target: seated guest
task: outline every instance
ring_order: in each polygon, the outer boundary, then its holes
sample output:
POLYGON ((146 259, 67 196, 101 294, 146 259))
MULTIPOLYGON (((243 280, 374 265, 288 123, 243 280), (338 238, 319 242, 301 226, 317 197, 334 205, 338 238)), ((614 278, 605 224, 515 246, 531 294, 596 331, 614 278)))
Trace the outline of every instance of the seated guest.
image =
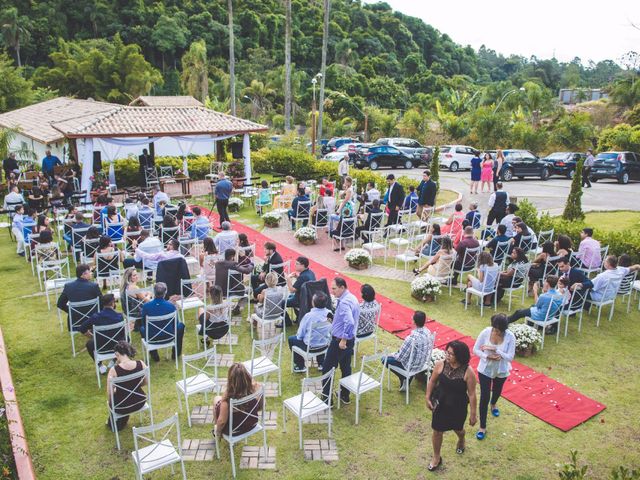
POLYGON ((540 280, 543 276, 547 262, 556 257, 556 255, 553 242, 547 241, 542 244, 542 250, 531 263, 531 267, 529 271, 529 281, 532 283, 540 280))
POLYGON ((39 214, 37 218, 37 222, 35 226, 32 228, 32 234, 39 234, 46 230, 47 230, 51 231, 50 226, 50 219, 44 214, 39 214))
POLYGON ((238 233, 231 229, 231 223, 227 221, 223 221, 221 225, 221 231, 215 236, 214 241, 215 246, 218 252, 224 252, 229 249, 235 249, 238 244, 238 233))
POLYGON ((578 251, 578 256, 582 263, 582 267, 586 269, 596 269, 601 267, 601 263, 600 242, 592 238, 593 233, 593 229, 589 228, 584 228, 580 234, 581 240, 578 251))
MULTIPOLYGON (((457 203, 454 208, 455 210, 446 221, 444 225, 441 228, 442 234, 452 236, 454 246, 457 246, 457 244, 463 231, 463 227, 462 225, 464 218, 463 207, 461 203, 457 203)), ((472 235, 473 233, 473 227, 472 230, 472 235)))
POLYGON ((515 236, 511 239, 512 247, 519 247, 523 249, 525 253, 534 248, 536 244, 536 239, 527 225, 523 221, 519 221, 514 225, 515 232, 515 236), (528 239, 524 237, 531 237, 528 239))
MULTIPOLYGON (((303 285, 307 282, 316 280, 315 274, 309 267, 309 260, 305 257, 301 256, 296 259, 295 266, 295 271, 289 274, 287 278, 287 284, 290 294, 287 300, 287 307, 292 307, 296 313, 300 306, 300 292, 303 285)), ((286 314, 287 326, 291 325, 288 313, 286 314)))
POLYGON ((326 189, 323 198, 323 204, 329 215, 330 215, 335 212, 336 208, 336 200, 334 196, 333 195, 333 191, 328 189, 326 189))
POLYGON ((129 222, 133 218, 138 218, 139 209, 138 205, 135 201, 135 199, 130 198, 126 198, 124 205, 125 217, 129 222))
MULTIPOLYGON (((115 296, 112 294, 107 294, 102 297, 103 309, 99 312, 93 314, 81 324, 79 331, 91 339, 86 342, 87 353, 94 359, 94 355, 96 348, 96 342, 98 342, 98 349, 104 349, 113 348, 116 342, 126 340, 125 335, 125 330, 121 329, 112 331, 103 331, 98 339, 93 336, 93 327, 96 326, 102 327, 117 324, 123 322, 123 315, 115 311, 115 296), (111 342, 107 341, 112 338, 111 342)), ((101 374, 107 374, 107 367, 100 362, 99 370, 101 374)))
POLYGON ((478 202, 472 202, 469 207, 470 211, 466 213, 465 218, 466 222, 476 230, 480 228, 481 224, 481 213, 477 210, 478 206, 478 202))
MULTIPOLYGON (((65 284, 57 302, 57 308, 68 313, 69 311, 68 303, 71 302, 75 303, 90 300, 101 297, 101 292, 99 287, 96 283, 91 282, 92 276, 91 268, 85 264, 79 264, 76 268, 76 280, 65 284)), ((70 321, 68 325, 70 329, 70 321)))
POLYGON ((409 193, 405 197, 403 204, 403 210, 409 210, 413 213, 415 213, 417 209, 418 196, 415 190, 415 186, 411 185, 409 188, 409 193))
POLYGON ((522 285, 523 280, 522 281, 518 281, 512 285, 513 278, 517 268, 523 268, 528 262, 528 258, 522 249, 518 247, 514 247, 509 255, 511 262, 507 270, 500 273, 500 277, 498 282, 497 301, 500 301, 504 296, 506 288, 517 288, 522 285))
MULTIPOLYGON (((593 286, 590 292, 590 299, 597 302, 601 302, 614 299, 623 279, 628 274, 640 270, 640 265, 618 266, 618 258, 613 255, 606 256, 604 264, 604 270, 600 273, 592 280, 593 286)), ((627 263, 627 258, 624 262, 627 263)), ((630 256, 629 261, 630 264, 630 256)))
MULTIPOLYGON (((116 406, 115 412, 119 414, 135 413, 140 410, 147 400, 146 395, 142 387, 146 385, 146 378, 142 380, 132 380, 129 385, 124 385, 120 388, 116 388, 112 386, 111 380, 117 377, 121 377, 140 372, 146 368, 145 362, 138 360, 133 360, 137 351, 129 342, 121 341, 115 345, 115 353, 116 361, 114 367, 109 370, 107 381, 107 391, 113 391, 113 400, 116 406)), ((127 426, 129 416, 124 416, 117 419, 115 429, 112 423, 111 415, 107 421, 107 426, 113 431, 117 430, 121 431, 127 426)), ((108 401, 111 401, 111 395, 108 395, 108 401)))
POLYGON ((383 218, 381 216, 373 217, 371 216, 382 213, 379 200, 375 199, 372 203, 363 225, 356 227, 356 239, 362 238, 363 243, 369 243, 371 239, 368 234, 364 233, 372 230, 375 228, 379 228, 382 226, 382 222, 383 218), (372 220, 375 218, 379 218, 377 225, 372 225, 372 220))
MULTIPOLYGON (((320 292, 313 295, 312 300, 313 308, 307 313, 302 318, 296 334, 288 337, 288 342, 290 349, 296 347, 305 350, 309 347, 309 352, 316 352, 324 350, 327 348, 331 338, 331 324, 326 317, 330 311, 324 306, 328 303, 326 295, 320 292)), ((293 356, 294 363, 294 367, 293 371, 297 373, 305 372, 307 370, 304 358, 295 352, 293 356)), ((319 355, 317 359, 319 367, 323 364, 324 355, 319 355)))
POLYGON ((339 230, 340 226, 335 226, 342 218, 355 216, 355 207, 354 202, 355 198, 353 186, 353 179, 349 176, 345 176, 343 183, 343 188, 339 195, 339 203, 335 210, 336 211, 329 216, 329 228, 330 236, 335 230, 339 230))
POLYGON ((372 182, 368 182, 366 186, 366 191, 367 197, 369 202, 374 202, 372 201, 376 200, 380 201, 381 197, 381 195, 380 191, 376 188, 374 183, 372 182))
POLYGON ((257 196, 255 200, 255 204, 257 212, 256 212, 259 216, 262 212, 262 208, 271 205, 271 190, 269 184, 266 180, 262 180, 260 189, 258 189, 257 196))
MULTIPOLYGON (((456 248, 456 253, 455 270, 459 270, 470 271, 475 264, 476 258, 476 254, 465 255, 467 250, 467 249, 476 248, 479 246, 479 242, 475 238, 472 226, 464 227, 463 236, 456 248)), ((454 272, 453 281, 453 285, 457 284, 457 274, 454 272)))
POLYGON ((305 192, 305 188, 298 188, 297 196, 293 199, 291 207, 288 212, 288 216, 291 220, 291 226, 292 230, 295 229, 295 221, 292 219, 296 217, 301 218, 306 218, 302 222, 303 226, 305 226, 309 223, 307 217, 309 216, 310 206, 306 207, 302 206, 298 207, 301 202, 309 202, 309 196, 305 192))
POLYGON ((180 245, 179 241, 175 239, 171 239, 167 244, 166 250, 155 253, 146 253, 145 251, 138 248, 136 250, 135 256, 144 260, 147 266, 149 265, 149 261, 154 262, 156 265, 162 261, 171 259, 179 257, 184 257, 180 251, 180 245))
POLYGON ((226 435, 232 434, 237 436, 250 431, 256 426, 259 420, 258 412, 263 408, 264 402, 264 398, 258 398, 249 403, 243 404, 241 409, 239 408, 232 412, 230 410, 230 399, 240 399, 251 395, 255 393, 259 390, 259 385, 253 379, 245 367, 240 363, 235 363, 229 368, 225 390, 222 396, 216 396, 213 401, 214 407, 214 420, 215 426, 213 433, 217 438, 221 439, 223 434, 226 435), (233 432, 230 432, 229 423, 229 419, 232 413, 233 413, 233 432))
POLYGON ((120 294, 120 301, 124 312, 131 318, 136 318, 136 323, 134 327, 134 331, 139 331, 142 315, 142 304, 152 300, 152 296, 150 292, 143 291, 139 291, 138 281, 140 280, 138 272, 135 267, 129 267, 124 271, 120 294), (136 298, 135 302, 129 298, 136 298))
MULTIPOLYGON (((404 340, 399 351, 391 355, 381 359, 384 364, 385 360, 387 367, 394 366, 409 371, 420 371, 425 365, 428 359, 430 359, 434 345, 434 337, 429 330, 424 327, 426 320, 426 314, 422 311, 414 311, 413 320, 415 327, 410 334, 404 340)), ((403 392, 407 389, 414 377, 410 377, 407 384, 405 377, 394 371, 400 381, 400 391, 403 392)))
POLYGON ((122 218, 120 214, 119 214, 115 205, 109 205, 105 207, 106 213, 104 216, 104 220, 105 224, 116 223, 122 223, 122 218))
POLYGON ((164 250, 164 245, 157 237, 151 236, 149 230, 144 230, 140 231, 140 236, 136 239, 132 240, 131 244, 134 249, 134 258, 126 258, 123 262, 123 266, 126 268, 133 266, 139 269, 145 268, 151 270, 155 270, 158 262, 155 260, 150 259, 149 255, 159 253, 164 250), (148 254, 143 263, 143 258, 139 253, 148 254))
POLYGON ((21 256, 25 256, 25 250, 23 230, 25 222, 25 217, 23 214, 25 208, 21 205, 16 205, 13 210, 12 225, 12 233, 16 239, 17 245, 17 254, 21 256))
POLYGON ((170 199, 168 195, 164 192, 160 190, 159 186, 154 186, 153 189, 154 194, 153 197, 153 207, 157 215, 162 215, 162 210, 164 206, 170 203, 170 199))
POLYGON ((557 262, 557 264, 560 274, 568 280, 568 287, 572 292, 576 289, 589 289, 593 288, 593 283, 582 270, 576 268, 572 268, 568 257, 561 257, 557 262))
POLYGON ((559 235, 554 243, 555 253, 556 251, 556 256, 569 258, 571 254, 572 250, 572 243, 570 238, 566 235, 559 235))
MULTIPOLYGON (((332 196, 335 189, 335 185, 334 182, 332 182, 328 181, 327 177, 323 177, 321 181, 321 183, 319 187, 319 195, 321 196, 332 196), (328 193, 330 194, 326 195, 326 192, 330 192, 328 193)), ((291 178, 291 181, 293 181, 293 177, 288 177, 286 178, 291 178)))
MULTIPOLYGON (((505 225, 499 224, 496 230, 496 235, 486 244, 485 248, 488 249, 492 256, 497 255, 495 253, 498 243, 503 243, 508 241, 511 239, 506 234, 507 229, 505 225)), ((496 258, 496 261, 502 261, 502 258, 496 258)), ((504 250, 505 253, 508 249, 504 250)))
MULTIPOLYGON (((173 329, 166 327, 175 320, 171 319, 166 320, 164 324, 155 323, 151 325, 147 326, 147 317, 151 316, 154 317, 162 316, 177 312, 175 305, 165 299, 167 288, 166 283, 159 282, 154 285, 154 299, 143 305, 141 312, 143 318, 140 333, 142 338, 146 339, 148 333, 149 343, 165 343, 173 339, 173 329), (149 326, 149 332, 146 331, 149 326)), ((176 347, 172 354, 172 358, 175 359, 175 355, 180 356, 182 351, 182 343, 185 327, 184 323, 178 321, 176 316, 176 347)), ((157 349, 150 352, 150 357, 156 362, 160 360, 157 349)))
POLYGON ((249 266, 253 269, 254 265, 253 260, 253 250, 249 241, 248 236, 244 233, 240 233, 238 236, 238 263, 243 266, 249 266))
MULTIPOLYGON (((492 290, 498 279, 500 272, 500 268, 498 265, 494 264, 492 256, 487 252, 481 252, 478 257, 478 263, 477 267, 478 275, 477 277, 471 274, 468 275, 467 280, 467 286, 483 293, 488 293, 492 290)), ((491 306, 491 295, 484 295, 484 306, 491 306)), ((466 298, 466 302, 463 299, 463 303, 467 303, 471 300, 471 294, 467 291, 466 298)))
MULTIPOLYGON (((229 296, 228 287, 228 276, 230 270, 236 271, 245 274, 251 273, 253 267, 240 265, 235 259, 236 255, 236 251, 233 249, 227 249, 224 253, 224 260, 221 260, 215 263, 215 284, 221 288, 225 297, 229 296)), ((242 298, 233 310, 233 315, 238 315, 246 302, 246 298, 242 298)))
POLYGON ((281 265, 283 262, 281 255, 277 252, 275 243, 271 242, 265 242, 264 246, 265 256, 265 261, 262 266, 260 273, 251 275, 251 284, 253 289, 254 297, 258 295, 262 289, 267 288, 264 283, 266 275, 271 271, 274 271, 278 276, 278 285, 286 285, 286 280, 283 275, 283 266, 272 268, 273 265, 281 265))
POLYGON ((424 239, 418 247, 413 251, 417 255, 422 255, 428 257, 435 255, 440 249, 442 240, 441 235, 441 229, 439 224, 433 223, 431 226, 429 233, 427 233, 424 239), (440 238, 433 238, 438 237, 440 238))
POLYGON ((210 224, 209 219, 203 216, 200 207, 194 206, 192 210, 194 217, 195 217, 191 225, 191 238, 197 238, 198 240, 202 240, 208 236, 210 228, 210 224))
POLYGON ((441 244, 440 248, 430 260, 429 262, 419 269, 414 269, 413 274, 418 275, 427 269, 427 274, 436 278, 444 282, 449 276, 453 268, 455 255, 452 242, 450 236, 444 236, 441 240, 441 244))
POLYGON ((368 284, 363 284, 361 288, 361 296, 363 301, 360 304, 360 311, 356 329, 356 337, 360 338, 373 334, 376 328, 381 307, 381 304, 374 299, 376 294, 374 288, 368 284))
POLYGON ((509 203, 506 208, 506 214, 499 223, 506 227, 506 235, 510 238, 515 235, 514 228, 514 219, 516 218, 515 213, 518 209, 517 204, 509 203))
POLYGON ((144 228, 149 229, 152 227, 153 220, 156 214, 154 210, 150 206, 150 200, 145 196, 140 200, 140 204, 138 208, 138 217, 141 224, 144 228))
MULTIPOLYGON (((266 287, 259 292, 257 296, 254 311, 257 316, 261 318, 264 312, 264 303, 266 298, 268 297, 272 300, 276 298, 284 296, 283 292, 286 292, 283 288, 278 286, 278 275, 274 272, 268 272, 264 278, 264 283, 266 287)), ((280 299, 284 301, 284 298, 280 299)))
POLYGON ((25 203, 23 195, 19 193, 19 189, 17 185, 13 185, 10 189, 10 191, 4 198, 3 209, 7 210, 12 209, 18 204, 23 204, 25 203))
POLYGON ((318 195, 315 204, 312 205, 310 209, 310 217, 312 225, 320 227, 327 225, 329 212, 325 205, 324 200, 326 198, 321 195, 318 195), (323 211, 321 210, 325 210, 325 214, 318 216, 318 211, 323 211))
POLYGON ((209 289, 210 302, 207 303, 206 310, 202 307, 198 309, 198 324, 196 327, 198 330, 198 334, 202 336, 204 333, 203 328, 206 331, 207 339, 217 340, 225 336, 229 330, 229 324, 230 318, 226 318, 227 309, 230 308, 230 304, 224 301, 222 289, 216 285, 212 285, 209 289))
MULTIPOLYGON (((118 257, 119 262, 122 262, 124 258, 124 251, 117 249, 110 236, 104 235, 100 237, 98 249, 96 252, 94 260, 97 270, 99 276, 104 277, 119 269, 119 264, 113 260, 118 257)), ((104 281, 103 288, 106 288, 106 278, 104 281)))
MULTIPOLYGON (((528 317, 536 321, 545 321, 548 311, 551 316, 557 316, 563 304, 563 297, 556 289, 558 281, 558 276, 554 275, 548 275, 544 282, 543 293, 539 296, 539 283, 533 284, 534 305, 529 308, 516 310, 512 315, 508 317, 508 322, 512 323, 524 317, 528 317)), ((555 333, 558 325, 556 324, 546 333, 555 333)))

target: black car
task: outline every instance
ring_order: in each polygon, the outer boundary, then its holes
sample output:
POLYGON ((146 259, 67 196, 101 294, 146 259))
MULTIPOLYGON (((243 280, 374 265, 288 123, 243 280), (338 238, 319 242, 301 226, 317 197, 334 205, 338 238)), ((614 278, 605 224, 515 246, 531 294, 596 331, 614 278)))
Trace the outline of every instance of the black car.
POLYGON ((433 147, 423 146, 416 140, 408 138, 395 138, 380 138, 376 141, 376 145, 383 145, 392 146, 397 148, 404 153, 418 161, 415 163, 418 165, 422 163, 429 165, 431 161, 433 149, 433 147))
POLYGON ((510 181, 515 177, 522 179, 526 177, 538 177, 543 180, 548 180, 551 174, 552 170, 551 166, 532 153, 526 150, 504 150, 505 160, 501 172, 501 177, 503 181, 510 181))
POLYGON ((640 180, 640 154, 632 152, 625 151, 623 152, 604 152, 597 155, 593 164, 590 177, 594 182, 600 179, 610 178, 615 179, 620 183, 626 184, 631 180, 640 180))
POLYGON ((551 168, 552 175, 560 175, 572 179, 574 175, 577 162, 587 156, 583 153, 573 152, 555 152, 545 157, 541 158, 541 161, 547 162, 551 168))
POLYGON ((406 154, 395 147, 383 145, 377 145, 356 153, 355 167, 360 168, 369 167, 372 171, 382 167, 398 167, 413 168, 421 163, 419 159, 415 159, 406 154))
POLYGON ((321 152, 323 156, 331 152, 335 151, 341 146, 345 144, 352 143, 356 143, 356 140, 346 137, 333 137, 324 145, 322 145, 321 152))

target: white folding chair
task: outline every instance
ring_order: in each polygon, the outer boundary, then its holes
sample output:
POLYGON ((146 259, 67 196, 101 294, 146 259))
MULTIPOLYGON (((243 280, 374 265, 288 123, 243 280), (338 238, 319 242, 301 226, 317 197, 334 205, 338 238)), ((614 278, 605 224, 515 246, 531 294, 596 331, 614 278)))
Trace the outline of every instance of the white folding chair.
POLYGON ((249 319, 251 314, 251 299, 253 295, 252 288, 244 283, 244 274, 240 272, 230 269, 228 272, 227 292, 226 299, 230 301, 235 301, 239 304, 242 299, 247 299, 247 319, 249 319))
POLYGON ((207 300, 206 289, 206 281, 202 279, 180 279, 180 286, 181 298, 177 300, 175 304, 177 309, 180 311, 182 322, 186 324, 185 311, 195 309, 196 311, 196 317, 199 308, 205 308, 207 300))
POLYGON ((287 281, 287 277, 289 276, 290 272, 290 261, 287 260, 282 263, 278 264, 269 264, 269 272, 276 271, 278 275, 278 285, 286 285, 287 281), (282 269, 282 273, 279 273, 275 270, 280 270, 278 269, 282 269))
MULTIPOLYGON (((233 478, 236 478, 236 472, 234 452, 234 445, 261 431, 263 435, 263 445, 265 456, 267 451, 266 432, 264 425, 264 413, 266 408, 264 397, 264 387, 260 386, 256 392, 243 398, 229 400, 229 418, 228 422, 229 434, 223 434, 222 436, 229 444, 233 478), (246 432, 241 433, 247 428, 243 426, 247 422, 255 422, 255 426, 246 432)), ((219 443, 219 439, 216 435, 215 440, 217 457, 220 458, 219 443)))
POLYGON ((544 344, 546 329, 546 327, 553 325, 557 325, 556 338, 556 343, 559 343, 560 324, 561 318, 560 314, 563 306, 563 300, 561 296, 555 294, 550 301, 543 320, 535 320, 530 317, 525 317, 525 323, 530 323, 542 328, 542 334, 541 349, 544 349, 544 344))
POLYGON ((307 201, 298 201, 296 207, 294 214, 290 219, 291 222, 293 222, 294 232, 298 227, 298 223, 303 223, 309 220, 310 211, 311 205, 311 200, 307 201))
POLYGON ((82 323, 94 314, 99 312, 100 308, 99 303, 99 297, 91 300, 76 302, 68 302, 68 313, 69 331, 71 338, 73 356, 75 357, 77 354, 75 346, 75 335, 80 334, 79 330, 82 323))
POLYGON ((114 244, 124 244, 125 242, 124 238, 125 234, 125 227, 124 223, 120 222, 106 223, 105 221, 105 235, 109 236, 114 244))
POLYGON ((532 235, 524 235, 522 237, 521 235, 518 245, 516 246, 520 248, 526 253, 530 253, 528 252, 536 253, 532 250, 534 238, 532 235))
POLYGON ((117 449, 120 450, 120 441, 117 426, 118 419, 129 416, 135 413, 141 414, 145 411, 149 412, 151 422, 153 425, 153 413, 151 405, 151 398, 150 371, 148 366, 140 371, 127 375, 107 378, 108 401, 107 405, 111 422, 116 438, 117 449), (119 410, 126 410, 127 413, 120 413, 119 410), (118 402, 115 401, 116 397, 120 398, 118 402))
POLYGON ((383 252, 383 256, 386 261, 386 243, 383 237, 384 233, 384 229, 379 229, 366 232, 366 233, 369 238, 369 242, 363 243, 360 247, 367 251, 371 254, 372 260, 375 259, 375 252, 380 250, 383 252))
POLYGON ((573 268, 577 268, 581 270, 589 277, 592 273, 601 273, 604 263, 604 261, 608 253, 609 247, 608 245, 600 248, 600 266, 592 268, 587 268, 583 265, 581 255, 577 252, 571 252, 570 259, 570 263, 573 268))
POLYGON ((180 427, 177 414, 174 414, 172 417, 158 424, 154 424, 144 427, 133 427, 134 450, 132 454, 133 461, 136 469, 136 479, 142 480, 143 476, 148 473, 167 466, 171 466, 172 474, 175 474, 174 468, 174 464, 180 463, 183 480, 186 480, 186 473, 182 456, 182 451, 180 427), (175 425, 176 431, 176 435, 177 449, 169 438, 169 436, 175 425), (160 439, 156 441, 156 432, 164 430, 167 429, 160 439), (144 441, 150 445, 140 448, 139 446, 139 440, 144 441), (151 438, 146 435, 151 433, 151 438))
POLYGON ((117 250, 113 252, 101 253, 95 253, 96 263, 96 278, 97 282, 111 280, 113 276, 113 272, 120 273, 121 268, 119 252, 117 250))
MULTIPOLYGON (((462 287, 463 283, 462 274, 471 272, 475 270, 480 252, 482 247, 479 246, 474 248, 467 248, 464 253, 462 261, 459 268, 455 268, 455 262, 453 269, 452 267, 453 277, 457 274, 460 276, 458 284, 462 287)), ((451 296, 452 283, 454 282, 450 282, 449 287, 449 292, 451 296)))
POLYGON ((180 230, 179 225, 174 227, 161 227, 160 234, 161 240, 165 248, 166 248, 171 240, 179 240, 180 230))
POLYGON ((553 239, 555 230, 553 228, 549 230, 541 230, 538 235, 538 243, 537 241, 538 246, 535 253, 538 254, 542 252, 542 245, 546 242, 548 241, 553 242, 553 239))
MULTIPOLYGON (((387 390, 390 390, 390 382, 391 372, 398 374, 404 378, 405 386, 405 404, 409 404, 410 379, 426 370, 425 366, 429 363, 431 355, 431 351, 418 351, 416 348, 416 342, 412 341, 408 365, 416 367, 412 368, 403 368, 398 366, 386 364, 389 371, 387 377, 387 390)), ((432 348, 435 344, 436 334, 429 332, 432 338, 432 348)))
POLYGON ((356 246, 355 245, 355 228, 356 230, 355 221, 355 217, 351 217, 347 218, 343 217, 340 222, 340 227, 337 234, 332 235, 332 248, 336 248, 336 241, 340 250, 343 250, 343 241, 352 241, 352 247, 356 246))
POLYGON ((252 377, 265 377, 265 382, 267 377, 270 373, 277 372, 278 376, 278 392, 281 396, 281 358, 282 352, 283 334, 281 333, 271 338, 260 340, 252 340, 251 359, 242 363, 252 377))
POLYGON ((186 239, 183 238, 179 239, 180 244, 179 251, 184 257, 188 267, 192 274, 198 274, 200 265, 199 263, 200 253, 200 244, 198 238, 192 238, 186 239))
POLYGON ((328 234, 329 213, 327 209, 317 209, 315 213, 315 217, 312 221, 311 227, 316 231, 316 236, 318 236, 319 230, 327 230, 328 234))
POLYGON ((95 348, 94 351, 94 361, 97 379, 99 388, 101 388, 101 378, 99 370, 99 366, 102 361, 111 360, 115 360, 115 345, 120 341, 129 340, 127 324, 124 320, 121 322, 110 325, 94 325, 92 328, 92 334, 95 348))
POLYGON ((599 327, 602 308, 608 305, 610 309, 608 320, 611 321, 614 313, 616 296, 620 284, 619 282, 615 282, 610 278, 605 282, 601 299, 598 301, 590 299, 589 313, 591 312, 591 308, 595 306, 598 310, 597 323, 595 324, 599 327))
POLYGON ((637 271, 635 272, 631 272, 624 276, 618 288, 617 296, 622 298, 624 303, 624 296, 628 297, 627 304, 627 313, 631 312, 630 311, 631 296, 633 292, 634 286, 637 276, 637 271))
POLYGON ((173 348, 175 355, 175 359, 176 371, 178 368, 177 342, 177 311, 161 316, 146 316, 144 335, 141 340, 147 364, 150 364, 149 360, 150 352, 159 350, 173 348))
POLYGON ((355 332, 358 331, 360 322, 363 316, 371 315, 375 316, 375 324, 373 329, 371 332, 359 337, 355 335, 354 340, 353 367, 355 367, 357 362, 357 357, 358 345, 363 342, 371 340, 374 340, 374 352, 377 352, 377 333, 381 316, 382 305, 376 301, 374 307, 369 307, 363 308, 361 306, 359 318, 357 319, 355 332))
POLYGON ((159 166, 159 179, 163 181, 163 183, 176 183, 174 178, 173 167, 171 166, 159 166))
POLYGON ((575 289, 571 294, 568 301, 564 304, 560 314, 560 319, 566 315, 564 336, 567 336, 570 316, 578 315, 578 332, 580 332, 585 304, 589 296, 589 289, 575 289))
POLYGON ((145 175, 145 180, 147 188, 151 188, 153 186, 158 186, 159 184, 158 174, 155 168, 156 167, 149 167, 144 169, 145 175))
POLYGON ((182 360, 182 379, 176 382, 176 386, 180 411, 182 411, 181 395, 184 399, 186 408, 189 428, 192 426, 191 419, 191 412, 189 404, 189 396, 203 393, 205 398, 205 403, 207 403, 207 394, 210 392, 219 391, 220 387, 218 383, 218 368, 216 347, 215 345, 210 348, 206 349, 202 352, 189 355, 183 355, 182 360))
MULTIPOLYGON (((383 352, 367 356, 363 356, 360 371, 343 378, 339 382, 339 387, 346 389, 356 397, 356 403, 355 424, 359 424, 359 410, 360 396, 367 392, 379 388, 379 413, 382 414, 383 384, 384 375, 386 367, 386 358, 388 354, 387 349, 383 352)), ((340 395, 336 395, 338 399, 337 404, 339 409, 341 404, 340 395)))
POLYGON ((325 322, 323 321, 316 321, 310 325, 304 342, 306 346, 304 349, 294 345, 291 349, 291 370, 293 373, 294 363, 294 357, 296 354, 300 356, 304 359, 306 371, 304 376, 309 377, 310 363, 313 359, 317 359, 318 357, 326 355, 331 339, 329 330, 324 338, 325 343, 324 346, 311 348, 311 342, 315 332, 316 337, 319 333, 317 330, 318 325, 325 322))
POLYGON ((226 336, 228 343, 229 351, 232 352, 231 333, 232 316, 231 312, 233 305, 229 300, 216 305, 207 304, 205 308, 205 318, 201 328, 199 322, 196 326, 196 338, 198 351, 200 347, 200 337, 202 337, 202 341, 206 344, 209 332, 215 329, 215 325, 226 325, 226 336))
POLYGON ((509 240, 502 242, 497 242, 496 246, 493 253, 493 262, 503 267, 508 256, 511 244, 509 240))
POLYGON ((264 302, 261 309, 261 315, 254 313, 252 314, 250 319, 251 331, 251 337, 254 338, 254 321, 261 332, 260 338, 265 339, 265 326, 271 324, 276 324, 281 321, 284 329, 285 314, 286 310, 286 302, 288 298, 288 292, 286 287, 280 287, 277 292, 269 292, 265 291, 265 295, 264 302))
POLYGON ((509 299, 508 304, 508 310, 511 311, 512 299, 514 292, 521 290, 522 294, 521 304, 525 303, 524 302, 528 287, 528 276, 531 265, 530 263, 520 264, 512 265, 514 269, 514 273, 511 279, 511 281, 508 287, 503 288, 506 296, 507 294, 509 299))
POLYGON ((326 411, 328 416, 328 436, 332 437, 332 426, 331 395, 325 403, 315 392, 321 391, 325 383, 329 381, 330 391, 333 391, 333 383, 335 371, 335 367, 318 377, 302 379, 302 383, 301 394, 295 396, 287 399, 283 403, 283 428, 286 433, 286 424, 287 410, 291 412, 298 420, 299 436, 299 448, 303 449, 302 420, 312 415, 316 415, 326 411))

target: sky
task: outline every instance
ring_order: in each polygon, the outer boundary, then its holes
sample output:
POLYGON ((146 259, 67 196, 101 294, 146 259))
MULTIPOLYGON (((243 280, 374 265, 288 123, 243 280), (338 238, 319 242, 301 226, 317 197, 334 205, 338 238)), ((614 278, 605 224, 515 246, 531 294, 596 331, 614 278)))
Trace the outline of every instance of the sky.
MULTIPOLYGON (((577 1, 573 0, 539 0, 532 2, 497 0, 455 0, 445 1, 423 0, 383 0, 394 9, 408 15, 420 18, 440 31, 449 35, 455 42, 464 46, 470 45, 476 50, 482 45, 504 55, 517 54, 528 58, 533 55, 541 59, 556 57, 561 63, 570 61, 579 56, 585 65, 590 59, 596 62, 607 59, 618 61, 623 54, 631 50, 640 52, 640 0, 577 1), (638 25, 637 29, 632 27, 631 23, 638 25)), ((376 3, 371 0, 364 0, 364 3, 376 3)))

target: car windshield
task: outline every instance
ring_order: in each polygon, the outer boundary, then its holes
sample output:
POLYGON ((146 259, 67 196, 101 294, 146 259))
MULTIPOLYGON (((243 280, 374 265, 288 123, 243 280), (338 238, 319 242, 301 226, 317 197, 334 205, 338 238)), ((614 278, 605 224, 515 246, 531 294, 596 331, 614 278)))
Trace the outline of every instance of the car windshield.
POLYGON ((549 155, 546 158, 550 160, 564 160, 567 158, 568 154, 567 152, 557 152, 549 155))
POLYGON ((595 161, 610 163, 615 163, 619 155, 618 153, 609 152, 607 153, 600 153, 596 156, 595 161))

